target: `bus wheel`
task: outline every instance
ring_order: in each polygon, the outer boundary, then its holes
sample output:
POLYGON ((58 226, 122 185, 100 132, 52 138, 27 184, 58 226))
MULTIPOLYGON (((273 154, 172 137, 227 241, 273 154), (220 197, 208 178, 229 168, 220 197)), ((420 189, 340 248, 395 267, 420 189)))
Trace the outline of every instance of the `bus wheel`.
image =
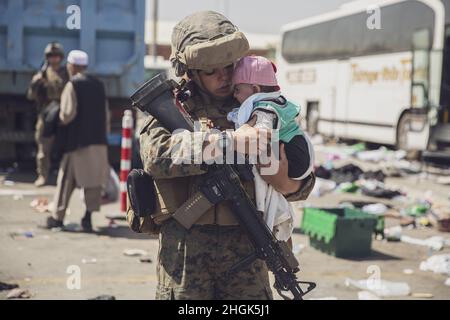
POLYGON ((396 148, 399 150, 406 150, 406 158, 409 160, 414 160, 419 158, 420 154, 419 150, 409 150, 408 134, 411 130, 412 116, 408 114, 404 114, 401 118, 398 124, 397 131, 396 148))
POLYGON ((308 132, 311 137, 317 134, 318 134, 318 130, 319 112, 318 108, 317 103, 311 104, 313 103, 309 104, 308 105, 306 121, 306 127, 308 132))

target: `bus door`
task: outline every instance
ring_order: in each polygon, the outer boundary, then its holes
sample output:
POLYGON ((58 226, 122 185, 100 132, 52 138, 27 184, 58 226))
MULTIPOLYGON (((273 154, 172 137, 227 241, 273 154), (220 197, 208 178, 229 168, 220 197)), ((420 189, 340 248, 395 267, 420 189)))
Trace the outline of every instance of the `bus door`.
POLYGON ((442 56, 442 73, 440 81, 440 97, 439 110, 436 116, 436 123, 432 123, 432 130, 428 149, 433 150, 446 151, 450 150, 450 25, 446 25, 442 56))
POLYGON ((426 29, 415 31, 413 38, 413 53, 411 79, 410 107, 399 120, 398 129, 398 139, 397 143, 400 148, 406 150, 426 150, 429 137, 429 129, 428 114, 430 110, 430 59, 431 53, 430 46, 430 32, 426 29))
POLYGON ((439 116, 439 122, 446 124, 450 123, 450 25, 446 26, 443 55, 442 74, 441 89, 440 104, 442 108, 441 113, 439 116))

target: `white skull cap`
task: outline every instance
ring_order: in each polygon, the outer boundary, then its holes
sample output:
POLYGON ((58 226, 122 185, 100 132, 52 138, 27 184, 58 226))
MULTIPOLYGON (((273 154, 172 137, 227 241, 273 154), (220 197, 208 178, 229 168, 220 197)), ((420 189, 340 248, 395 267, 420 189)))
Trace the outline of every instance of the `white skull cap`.
POLYGON ((68 55, 67 61, 71 64, 81 66, 87 66, 89 61, 88 55, 86 52, 79 50, 72 50, 68 55))

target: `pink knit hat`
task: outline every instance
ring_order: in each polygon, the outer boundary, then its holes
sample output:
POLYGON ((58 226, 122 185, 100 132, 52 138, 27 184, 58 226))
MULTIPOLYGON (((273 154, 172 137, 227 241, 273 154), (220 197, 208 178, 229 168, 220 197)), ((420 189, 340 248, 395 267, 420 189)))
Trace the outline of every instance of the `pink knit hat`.
POLYGON ((242 83, 259 85, 268 86, 279 86, 275 74, 277 70, 275 65, 269 60, 261 56, 247 56, 240 59, 236 65, 233 76, 233 84, 238 84, 242 83))

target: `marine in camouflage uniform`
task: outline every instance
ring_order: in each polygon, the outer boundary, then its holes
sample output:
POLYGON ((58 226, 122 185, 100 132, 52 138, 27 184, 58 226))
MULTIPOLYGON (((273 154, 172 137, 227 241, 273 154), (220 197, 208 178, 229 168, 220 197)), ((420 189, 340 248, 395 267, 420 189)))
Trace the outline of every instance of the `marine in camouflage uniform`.
POLYGON ((45 114, 52 108, 57 108, 60 103, 60 97, 69 77, 66 68, 61 63, 64 57, 63 47, 58 43, 49 43, 45 50, 45 57, 48 67, 34 75, 30 84, 27 94, 28 99, 34 100, 37 106, 37 120, 35 128, 35 140, 37 145, 36 164, 38 177, 34 184, 39 187, 45 185, 47 181, 51 163, 51 154, 54 137, 43 137, 44 127, 44 122, 45 114))
MULTIPOLYGON (((147 233, 159 233, 159 248, 157 270, 158 284, 156 298, 162 300, 172 299, 207 300, 246 299, 267 300, 273 298, 270 286, 267 267, 261 259, 242 270, 228 277, 227 273, 234 264, 251 254, 254 250, 244 231, 239 225, 227 203, 221 203, 209 209, 188 231, 170 217, 184 202, 197 192, 205 172, 202 166, 195 164, 175 164, 173 159, 181 156, 182 148, 178 148, 183 142, 186 135, 197 136, 188 141, 201 141, 208 129, 207 125, 210 121, 221 131, 234 127, 226 118, 227 113, 239 105, 230 94, 225 97, 216 97, 206 90, 196 70, 207 70, 228 66, 247 53, 248 43, 245 38, 230 21, 220 14, 210 11, 197 13, 189 16, 176 25, 172 38, 172 60, 177 76, 189 75, 192 97, 183 105, 191 117, 201 123, 202 132, 172 134, 161 125, 155 118, 149 117, 142 129, 140 138, 141 156, 145 171, 153 176, 158 196, 156 212, 151 217, 137 218, 129 206, 127 214, 128 222, 133 231, 147 233), (197 44, 204 44, 217 54, 191 55, 185 52, 192 52, 197 44)), ((315 179, 312 174, 302 185, 300 189, 289 196, 287 200, 294 201, 305 199, 311 192, 315 179)), ((190 144, 192 160, 202 151, 202 143, 195 143, 190 144)), ((254 200, 254 182, 242 183, 250 198, 254 200)))

